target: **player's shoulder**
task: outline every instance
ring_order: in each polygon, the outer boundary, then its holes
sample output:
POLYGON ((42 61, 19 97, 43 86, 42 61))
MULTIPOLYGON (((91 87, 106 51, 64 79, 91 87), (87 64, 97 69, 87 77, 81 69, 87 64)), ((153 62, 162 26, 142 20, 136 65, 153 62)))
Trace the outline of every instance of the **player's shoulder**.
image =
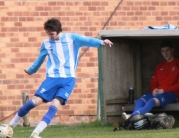
POLYGON ((78 35, 77 33, 73 32, 66 32, 65 34, 64 32, 62 36, 65 37, 72 37, 72 38, 78 35))
POLYGON ((85 35, 73 32, 71 32, 66 35, 70 35, 73 40, 77 40, 86 39, 87 37, 85 35))
POLYGON ((49 42, 49 40, 51 39, 47 38, 43 40, 42 43, 49 42))

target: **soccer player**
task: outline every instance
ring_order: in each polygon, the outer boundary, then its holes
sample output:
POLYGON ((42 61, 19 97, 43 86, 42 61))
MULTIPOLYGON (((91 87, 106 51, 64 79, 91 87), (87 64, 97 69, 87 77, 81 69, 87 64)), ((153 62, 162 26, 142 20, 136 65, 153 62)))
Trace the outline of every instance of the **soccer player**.
POLYGON ((42 43, 40 50, 40 54, 35 61, 29 68, 24 70, 29 75, 36 73, 40 67, 44 60, 47 55, 48 59, 46 65, 46 78, 35 93, 33 97, 20 108, 14 118, 10 122, 9 124, 12 128, 16 126, 20 119, 28 113, 32 109, 44 102, 44 103, 51 102, 51 104, 47 112, 31 134, 30 138, 40 138, 39 135, 49 124, 57 112, 60 105, 65 105, 68 100, 73 89, 75 85, 75 71, 78 65, 78 61, 79 49, 83 46, 98 48, 102 45, 108 45, 111 47, 113 43, 109 39, 101 40, 97 39, 88 37, 75 33, 62 33, 62 27, 61 23, 58 19, 52 18, 47 20, 44 24, 44 28, 49 38, 45 39, 42 43))
MULTIPOLYGON (((142 97, 136 100, 135 107, 133 112, 131 115, 139 114, 143 115, 149 112, 155 107, 165 108, 166 105, 169 104, 178 102, 179 94, 179 59, 174 57, 173 53, 174 51, 174 49, 171 42, 167 40, 162 41, 162 42, 160 47, 162 56, 164 57, 165 61, 162 62, 158 64, 152 77, 150 85, 150 90, 151 92, 142 96, 142 97)), ((122 113, 122 118, 125 120, 129 118, 131 116, 128 114, 124 113, 122 113)))

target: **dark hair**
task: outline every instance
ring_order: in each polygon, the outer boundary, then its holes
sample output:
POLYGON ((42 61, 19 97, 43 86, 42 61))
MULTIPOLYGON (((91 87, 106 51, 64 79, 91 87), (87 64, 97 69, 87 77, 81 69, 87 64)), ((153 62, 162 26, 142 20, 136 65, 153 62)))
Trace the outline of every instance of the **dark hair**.
POLYGON ((49 32, 56 31, 58 35, 61 31, 62 33, 62 27, 61 23, 58 19, 52 18, 48 19, 44 24, 44 29, 47 31, 51 31, 49 32))
POLYGON ((160 48, 168 47, 172 49, 173 47, 172 43, 170 42, 172 41, 167 40, 163 40, 161 43, 160 48))

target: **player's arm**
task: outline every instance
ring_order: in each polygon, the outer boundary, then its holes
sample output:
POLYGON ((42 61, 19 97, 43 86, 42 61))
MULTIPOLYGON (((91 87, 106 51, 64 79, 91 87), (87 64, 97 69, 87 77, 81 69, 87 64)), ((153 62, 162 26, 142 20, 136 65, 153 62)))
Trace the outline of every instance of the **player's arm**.
POLYGON ((24 70, 25 72, 26 73, 30 75, 36 73, 44 61, 47 54, 47 50, 45 49, 44 44, 42 44, 39 55, 35 61, 29 68, 24 70))
POLYGON ((95 38, 89 37, 83 36, 85 35, 75 34, 76 33, 72 34, 73 39, 76 45, 81 47, 82 46, 86 46, 98 48, 99 47, 102 45, 109 45, 111 48, 111 46, 113 43, 109 40, 108 39, 102 40, 95 38))

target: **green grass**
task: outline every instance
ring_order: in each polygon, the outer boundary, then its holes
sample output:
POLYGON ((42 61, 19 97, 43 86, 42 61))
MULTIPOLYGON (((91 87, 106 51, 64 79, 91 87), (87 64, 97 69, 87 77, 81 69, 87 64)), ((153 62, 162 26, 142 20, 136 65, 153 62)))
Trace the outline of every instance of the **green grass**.
MULTIPOLYGON (((72 126, 50 126, 45 129, 40 135, 43 138, 179 138, 179 127, 178 127, 175 125, 173 129, 157 130, 150 130, 131 131, 122 130, 113 132, 114 127, 112 124, 102 125, 101 125, 99 121, 96 121, 91 123, 78 125, 72 126)), ((13 138, 29 138, 30 135, 34 128, 32 127, 17 127, 14 129, 14 133, 13 138)))

